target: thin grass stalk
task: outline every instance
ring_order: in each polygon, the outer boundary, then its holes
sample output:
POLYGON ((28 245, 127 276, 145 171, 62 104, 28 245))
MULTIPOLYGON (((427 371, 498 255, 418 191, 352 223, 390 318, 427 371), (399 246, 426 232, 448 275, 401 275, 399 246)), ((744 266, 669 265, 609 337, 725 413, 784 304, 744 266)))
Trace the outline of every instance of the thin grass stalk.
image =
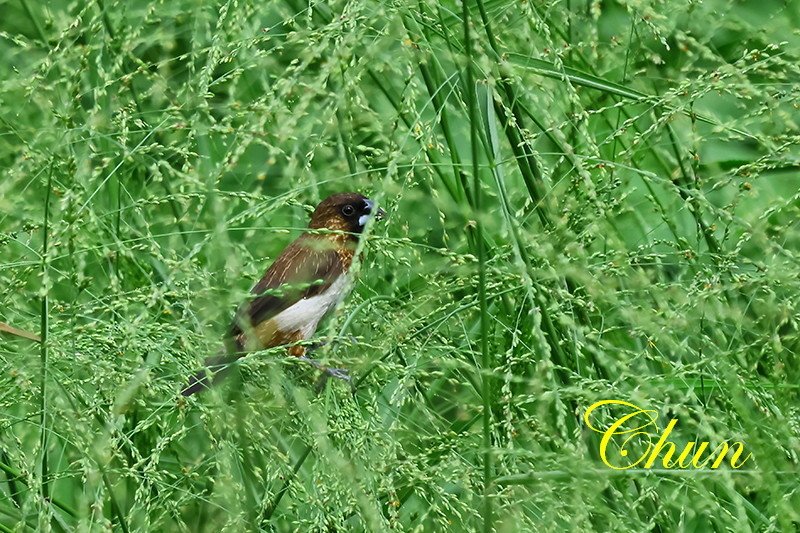
POLYGON ((27 0, 20 0, 21 5, 29 18, 33 24, 39 37, 44 45, 49 48, 49 45, 47 40, 46 35, 40 22, 37 16, 33 12, 30 7, 27 0))
POLYGON ((265 509, 261 518, 262 523, 269 522, 289 487, 305 461, 308 457, 313 449, 311 445, 307 445, 303 452, 295 463, 289 476, 287 476, 278 492, 270 503, 265 509))
POLYGON ((40 327, 41 331, 40 356, 40 445, 41 455, 40 459, 41 479, 40 494, 44 502, 50 498, 50 491, 48 482, 49 470, 47 448, 48 450, 48 431, 47 427, 49 422, 48 412, 47 391, 49 311, 48 288, 49 283, 48 266, 48 244, 50 208, 50 199, 52 187, 53 164, 51 160, 46 186, 44 205, 41 270, 42 274, 40 327))
POLYGON ((678 183, 677 189, 681 198, 692 206, 690 210, 711 253, 715 263, 717 263, 721 248, 715 237, 703 219, 701 209, 699 203, 695 197, 689 194, 686 190, 695 180, 687 167, 680 152, 678 140, 671 125, 666 126, 672 149, 680 170, 682 178, 678 183))
MULTIPOLYGON (((435 55, 430 54, 425 58, 417 63, 440 123, 453 163, 453 170, 456 183, 460 185, 459 192, 461 196, 459 200, 463 202, 469 198, 470 194, 467 179, 457 147, 450 123, 449 115, 446 105, 446 99, 442 98, 440 89, 444 84, 442 78, 442 69, 435 55), (431 60, 432 68, 428 69, 427 60, 431 60)), ((430 43, 430 38, 423 26, 420 31, 430 43)), ((423 9, 423 2, 417 2, 421 13, 423 9)))
MULTIPOLYGON (((412 129, 413 125, 410 119, 402 111, 402 107, 396 96, 389 89, 379 75, 368 68, 367 74, 396 111, 399 117, 409 131, 412 129)), ((444 174, 441 169, 441 165, 435 152, 424 147, 426 154, 433 164, 432 166, 434 171, 438 176, 452 198, 458 198, 457 186, 452 183, 444 174)))
POLYGON ((346 128, 344 115, 339 107, 336 112, 338 130, 340 139, 340 143, 342 147, 348 167, 351 176, 355 176, 357 172, 356 160, 350 147, 351 145, 349 135, 346 128))
POLYGON ((129 533, 129 529, 127 523, 126 516, 116 497, 114 497, 113 488, 105 468, 98 461, 97 464, 101 472, 102 481, 110 496, 110 502, 113 515, 117 518, 117 522, 124 533, 129 533))
MULTIPOLYGON (((17 507, 21 509, 22 505, 18 487, 16 482, 17 478, 9 473, 5 471, 10 498, 17 507)), ((0 464, 10 464, 10 458, 5 449, 0 449, 0 464)))
POLYGON ((492 381, 493 363, 488 345, 489 329, 489 320, 486 293, 486 254, 483 236, 483 219, 478 146, 479 138, 479 124, 476 101, 474 67, 472 53, 472 38, 470 30, 470 20, 467 0, 462 0, 462 10, 466 59, 466 86, 464 92, 469 113, 471 158, 473 178, 473 203, 476 216, 475 231, 477 235, 478 255, 478 279, 480 314, 480 337, 483 413, 482 433, 483 437, 483 505, 482 509, 483 531, 489 533, 493 530, 492 485, 494 468, 492 445, 492 381))
MULTIPOLYGON (((97 457, 91 456, 92 460, 100 472, 102 481, 108 493, 109 501, 111 505, 112 514, 124 533, 129 533, 126 516, 113 491, 113 486, 109 477, 108 477, 106 465, 97 457)), ((76 402, 76 398, 84 410, 89 409, 89 405, 80 397, 73 397, 65 387, 63 383, 55 380, 55 384, 60 388, 64 398, 65 398, 73 411, 77 413, 79 411, 76 402)), ((101 414, 97 413, 93 416, 100 426, 110 426, 102 419, 101 414)), ((52 500, 57 505, 73 517, 77 517, 76 512, 52 500)))
MULTIPOLYGON (((27 487, 28 485, 22 473, 6 462, 0 461, 0 471, 4 472, 7 476, 12 477, 27 487)), ((54 497, 51 497, 50 501, 57 507, 73 518, 77 516, 77 512, 71 507, 59 499, 54 497)), ((33 487, 28 487, 30 489, 33 487)))
MULTIPOLYGON (((165 179, 160 181, 167 195, 168 202, 173 213, 175 223, 179 230, 182 239, 186 244, 187 240, 187 234, 186 229, 182 221, 182 217, 180 210, 167 180, 165 179)), ((95 0, 100 11, 104 29, 105 29, 112 42, 116 42, 116 33, 109 17, 103 0, 95 0)), ((138 114, 142 117, 145 116, 139 95, 134 85, 134 81, 132 78, 127 85, 138 114)), ((127 67, 128 62, 126 58, 122 63, 123 75, 132 74, 127 67)), ((165 144, 160 141, 160 135, 156 134, 156 138, 160 144, 165 144)), ((121 53, 120 47, 117 46, 118 51, 121 53)), ((144 169, 149 174, 149 169, 144 169)))
MULTIPOLYGON (((395 110, 398 116, 409 131, 413 128, 413 123, 402 110, 402 106, 398 98, 389 88, 384 79, 371 68, 367 68, 366 72, 369 77, 376 85, 380 91, 386 98, 395 110)), ((433 170, 445 186, 450 196, 458 201, 461 196, 458 192, 458 179, 455 183, 446 178, 442 170, 443 166, 439 160, 437 153, 429 148, 424 144, 421 145, 427 156, 431 161, 433 170)), ((323 3, 317 3, 310 6, 312 13, 318 17, 325 24, 330 23, 333 17, 329 7, 323 3)), ((285 0, 287 4, 297 11, 297 6, 294 6, 291 0, 285 0)))
MULTIPOLYGON (((634 31, 634 22, 632 17, 631 19, 628 40, 621 79, 621 83, 624 84, 627 80, 627 74, 629 65, 631 45, 632 43, 634 31)), ((615 135, 611 153, 612 162, 615 162, 616 158, 616 152, 619 136, 615 135)), ((621 106, 617 109, 617 114, 615 126, 615 131, 619 131, 619 127, 623 111, 621 106)), ((616 169, 616 165, 611 167, 609 179, 612 180, 616 169)))
MULTIPOLYGON (((505 126, 505 130, 509 138, 509 142, 520 151, 523 157, 517 160, 523 175, 524 181, 533 201, 536 205, 536 211, 545 229, 552 227, 552 223, 546 204, 545 192, 542 188, 545 178, 527 141, 520 135, 518 130, 524 129, 524 122, 518 103, 518 98, 513 88, 502 76, 497 82, 504 94, 506 103, 517 126, 513 127, 501 106, 498 113, 505 126)), ((490 49, 497 61, 501 58, 497 44, 483 0, 477 0, 477 4, 490 49)))

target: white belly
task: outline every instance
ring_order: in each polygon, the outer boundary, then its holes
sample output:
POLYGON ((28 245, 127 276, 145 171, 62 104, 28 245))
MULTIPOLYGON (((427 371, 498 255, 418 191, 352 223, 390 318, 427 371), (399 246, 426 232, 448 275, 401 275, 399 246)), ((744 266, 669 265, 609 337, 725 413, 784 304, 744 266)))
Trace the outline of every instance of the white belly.
POLYGON ((276 315, 273 319, 280 330, 288 332, 300 331, 303 339, 311 337, 324 316, 338 305, 349 292, 351 287, 346 275, 340 275, 327 290, 315 296, 308 298, 304 298, 276 315))

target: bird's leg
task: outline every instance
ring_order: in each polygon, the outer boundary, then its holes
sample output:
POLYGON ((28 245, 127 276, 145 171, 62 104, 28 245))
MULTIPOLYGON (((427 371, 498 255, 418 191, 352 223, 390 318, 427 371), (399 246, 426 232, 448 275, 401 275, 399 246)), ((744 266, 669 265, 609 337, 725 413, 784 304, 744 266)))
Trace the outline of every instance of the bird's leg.
POLYGON ((344 369, 327 367, 318 361, 310 358, 304 355, 297 357, 301 360, 310 364, 319 370, 325 373, 326 377, 328 376, 343 380, 344 381, 350 382, 351 378, 348 371, 344 369))
POLYGON ((309 347, 305 347, 301 345, 295 345, 289 349, 289 353, 306 362, 322 372, 322 374, 315 384, 315 389, 317 393, 321 392, 327 382, 328 378, 331 377, 347 382, 354 390, 354 385, 349 374, 348 370, 344 369, 328 367, 318 361, 305 355, 327 344, 323 341, 316 341, 309 347))
POLYGON ((319 394, 324 388, 329 378, 332 376, 347 382, 350 386, 351 392, 354 396, 356 393, 356 386, 349 375, 347 370, 342 369, 319 367, 324 370, 316 382, 314 387, 316 394, 319 394))

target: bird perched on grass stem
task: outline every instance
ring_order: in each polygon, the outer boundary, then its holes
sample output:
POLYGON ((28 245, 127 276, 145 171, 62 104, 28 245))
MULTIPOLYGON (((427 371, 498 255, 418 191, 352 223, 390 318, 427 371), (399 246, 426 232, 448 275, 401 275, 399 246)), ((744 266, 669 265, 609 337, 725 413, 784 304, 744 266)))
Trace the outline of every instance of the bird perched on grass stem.
MULTIPOLYGON (((350 279, 348 275, 360 236, 370 218, 380 219, 385 213, 370 200, 358 193, 340 193, 328 197, 318 205, 312 215, 307 231, 286 247, 251 290, 252 298, 240 306, 226 337, 226 349, 219 355, 207 358, 203 369, 194 375, 181 393, 186 397, 207 388, 224 377, 232 363, 249 351, 287 345, 289 354, 305 358, 305 348, 296 342, 311 338, 320 322, 350 291, 350 279)), ((337 377, 346 377, 342 371, 325 368, 307 359, 323 370, 337 377)))

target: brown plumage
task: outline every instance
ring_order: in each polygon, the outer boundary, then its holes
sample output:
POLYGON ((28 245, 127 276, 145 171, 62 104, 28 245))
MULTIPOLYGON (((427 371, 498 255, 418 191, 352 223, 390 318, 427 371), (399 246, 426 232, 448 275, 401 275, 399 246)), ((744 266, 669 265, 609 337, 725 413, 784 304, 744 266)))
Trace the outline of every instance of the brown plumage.
MULTIPOLYGON (((273 347, 308 339, 313 335, 319 323, 349 292, 349 281, 347 273, 352 263, 359 236, 371 216, 381 217, 384 212, 380 209, 374 212, 374 202, 357 193, 340 193, 327 198, 316 207, 309 224, 309 230, 332 230, 333 232, 306 232, 286 247, 251 290, 253 298, 239 307, 226 337, 226 349, 222 354, 206 359, 204 366, 212 373, 202 370, 195 375, 181 394, 187 396, 209 387, 224 376, 231 363, 249 351, 273 347)), ((302 346, 294 345, 288 348, 290 355, 302 356, 306 352, 302 346)))

